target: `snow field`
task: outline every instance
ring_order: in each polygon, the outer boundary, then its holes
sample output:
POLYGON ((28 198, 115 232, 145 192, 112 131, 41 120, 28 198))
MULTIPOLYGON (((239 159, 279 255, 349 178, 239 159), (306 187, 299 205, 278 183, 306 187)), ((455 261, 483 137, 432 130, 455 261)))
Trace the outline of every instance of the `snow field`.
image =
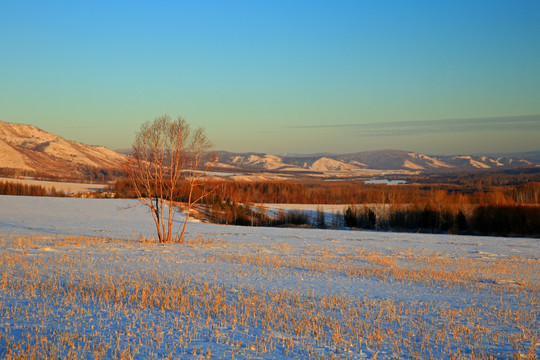
POLYGON ((146 210, 128 201, 110 200, 0 197, 0 357, 98 358, 267 359, 302 358, 324 359, 449 358, 538 356, 539 284, 540 257, 537 239, 513 239, 344 231, 234 227, 190 223, 186 243, 160 245, 140 240, 153 236, 152 222, 146 210))

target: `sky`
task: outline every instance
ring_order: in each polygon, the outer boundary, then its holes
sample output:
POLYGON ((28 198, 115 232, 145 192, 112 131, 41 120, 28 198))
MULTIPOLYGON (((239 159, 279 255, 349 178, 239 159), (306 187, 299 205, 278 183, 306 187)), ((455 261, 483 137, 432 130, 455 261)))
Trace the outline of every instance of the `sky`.
POLYGON ((216 150, 274 153, 348 153, 380 149, 397 149, 431 154, 502 153, 540 150, 540 1, 457 0, 453 1, 264 1, 5 1, 0 2, 0 121, 31 124, 71 140, 117 149, 130 147, 140 124, 162 115, 182 116, 194 127, 204 127, 216 150))

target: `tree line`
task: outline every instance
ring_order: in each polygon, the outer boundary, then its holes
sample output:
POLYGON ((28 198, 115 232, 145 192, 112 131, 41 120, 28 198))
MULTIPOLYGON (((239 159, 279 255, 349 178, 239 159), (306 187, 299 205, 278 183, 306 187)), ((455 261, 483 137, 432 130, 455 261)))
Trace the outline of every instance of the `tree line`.
POLYGON ((231 201, 200 208, 201 215, 208 220, 215 223, 232 225, 281 227, 302 227, 344 229, 342 228, 365 230, 392 231, 429 233, 442 233, 466 235, 523 236, 540 237, 540 207, 528 205, 490 205, 474 206, 465 211, 460 209, 456 212, 449 209, 434 208, 429 206, 393 206, 383 211, 379 211, 368 206, 350 205, 336 213, 325 213, 322 207, 314 211, 289 210, 270 211, 264 208, 238 203, 231 201))
POLYGON ((43 196, 62 197, 66 196, 65 192, 57 190, 53 187, 49 188, 44 187, 40 185, 32 185, 26 184, 7 181, 0 181, 0 195, 7 195, 30 196, 43 196))
MULTIPOLYGON (((345 205, 366 204, 420 204, 435 203, 458 207, 464 204, 483 205, 508 205, 527 204, 536 205, 540 204, 540 182, 532 182, 514 186, 479 188, 461 187, 441 184, 423 185, 410 184, 406 185, 391 186, 380 184, 365 184, 359 181, 341 182, 322 182, 266 181, 254 182, 218 181, 206 181, 193 191, 201 194, 209 189, 216 189, 210 197, 206 197, 202 202, 208 204, 224 202, 228 199, 233 202, 248 204, 252 203, 305 204, 341 204, 345 205)), ((120 198, 132 198, 136 196, 131 182, 127 179, 118 179, 114 184, 111 190, 120 198)), ((176 201, 184 201, 189 183, 185 180, 180 180, 178 190, 174 196, 176 201)))
MULTIPOLYGON (((348 228, 438 233, 493 235, 540 236, 540 183, 534 182, 513 186, 493 188, 489 190, 449 188, 433 185, 428 186, 408 185, 399 186, 369 185, 359 183, 337 184, 280 182, 263 182, 245 183, 207 181, 194 188, 192 196, 198 197, 205 193, 210 195, 202 198, 198 209, 199 215, 215 223, 252 226, 305 226, 323 228, 348 228), (335 214, 326 213, 320 209, 314 214, 301 211, 276 211, 272 213, 252 205, 262 203, 295 203, 318 203, 314 199, 318 194, 329 204, 331 199, 344 205, 343 211, 335 214), (384 211, 374 208, 373 204, 385 205, 384 211)), ((0 180, 0 195, 52 196, 67 196, 64 192, 38 185, 31 185, 0 180)), ((111 189, 117 197, 134 198, 131 182, 126 179, 118 179, 111 189)), ((181 179, 171 200, 182 203, 188 200, 190 183, 181 179)), ((143 192, 140 196, 148 196, 143 192)))
POLYGON ((30 177, 37 180, 58 181, 104 183, 110 182, 120 178, 125 178, 126 174, 120 170, 78 166, 74 166, 69 172, 65 171, 58 171, 57 173, 33 171, 27 170, 7 168, 0 168, 0 176, 13 178, 24 177, 30 177))
MULTIPOLYGON (((506 186, 475 188, 442 184, 393 186, 355 182, 303 182, 281 181, 249 182, 217 182, 207 181, 193 191, 204 193, 211 189, 217 190, 202 200, 199 207, 200 215, 215 223, 254 226, 310 226, 322 228, 349 228, 439 233, 495 235, 540 236, 540 182, 531 182, 514 186, 506 186), (284 211, 271 213, 253 205, 270 203, 311 204, 344 204, 344 210, 336 214, 328 214, 321 210, 314 215, 299 211, 284 211), (376 203, 380 210, 373 208, 376 203)), ((129 181, 117 180, 114 189, 119 197, 133 197, 129 181)), ((188 184, 182 181, 173 200, 181 202, 185 200, 185 194, 188 184)))

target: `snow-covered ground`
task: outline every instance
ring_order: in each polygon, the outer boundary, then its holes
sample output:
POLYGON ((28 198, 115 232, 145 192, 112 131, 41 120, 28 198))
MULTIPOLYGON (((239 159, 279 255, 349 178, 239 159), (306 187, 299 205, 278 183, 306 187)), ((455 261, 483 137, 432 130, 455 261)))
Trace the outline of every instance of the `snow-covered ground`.
POLYGON ((405 184, 408 182, 405 180, 399 180, 379 179, 374 179, 372 180, 368 180, 364 181, 364 183, 369 184, 376 184, 395 185, 400 185, 405 184))
MULTIPOLYGON (((133 200, 17 197, 0 196, 0 358, 27 354, 39 358, 137 358, 228 359, 337 358, 352 359, 375 358, 469 358, 489 355, 494 358, 531 357, 540 355, 539 329, 540 311, 540 247, 538 239, 461 236, 305 229, 236 227, 190 222, 184 243, 160 245, 143 240, 154 236, 154 225, 148 211, 133 200)), ((183 218, 180 213, 176 220, 179 225, 183 218)))

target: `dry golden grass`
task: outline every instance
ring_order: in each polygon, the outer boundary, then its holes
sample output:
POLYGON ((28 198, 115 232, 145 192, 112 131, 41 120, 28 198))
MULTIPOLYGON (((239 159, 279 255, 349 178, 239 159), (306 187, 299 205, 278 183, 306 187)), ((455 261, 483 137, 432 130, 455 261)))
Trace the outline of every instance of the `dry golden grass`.
POLYGON ((104 358, 183 358, 201 359, 308 358, 312 359, 403 358, 488 359, 502 357, 538 358, 538 323, 540 304, 538 277, 540 266, 538 259, 515 258, 466 258, 432 254, 384 253, 326 247, 311 247, 298 257, 288 244, 250 245, 242 244, 240 249, 229 249, 224 241, 199 239, 165 247, 150 243, 79 237, 51 238, 29 235, 29 237, 0 237, 0 357, 9 359, 104 358), (388 286, 440 294, 434 300, 393 297, 348 296, 285 288, 265 289, 217 281, 219 274, 213 279, 164 265, 180 261, 193 265, 202 262, 211 270, 217 264, 242 265, 247 277, 284 276, 291 273, 329 282, 347 279, 372 281, 382 287, 388 286), (452 296, 465 298, 467 306, 452 301, 452 296))

